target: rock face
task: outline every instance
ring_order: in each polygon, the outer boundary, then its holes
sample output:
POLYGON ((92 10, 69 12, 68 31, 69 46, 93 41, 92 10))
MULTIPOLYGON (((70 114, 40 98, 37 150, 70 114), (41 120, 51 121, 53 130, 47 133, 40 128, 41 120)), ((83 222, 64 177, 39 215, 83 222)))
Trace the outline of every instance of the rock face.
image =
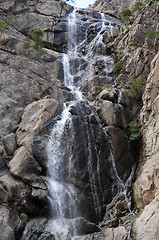
MULTIPOLYGON (((90 7, 97 11, 101 12, 105 12, 104 13, 109 15, 118 16, 118 15, 121 11, 130 7, 136 3, 138 1, 134 0, 118 0, 120 1, 114 0, 110 0, 112 1, 106 0, 96 0, 96 2, 90 7)), ((143 0, 139 1, 142 2, 146 2, 143 0)))
POLYGON ((158 123, 159 117, 158 113, 159 103, 158 91, 159 77, 158 71, 159 67, 159 54, 157 54, 151 63, 151 72, 147 80, 147 85, 144 93, 143 98, 144 105, 141 111, 141 123, 143 127, 143 150, 144 148, 143 157, 145 162, 141 168, 140 166, 140 171, 134 186, 134 195, 137 207, 138 208, 143 210, 140 216, 136 220, 134 226, 134 231, 136 234, 136 239, 144 239, 157 238, 158 234, 158 225, 159 221, 158 214, 158 188, 159 180, 158 173, 159 175, 158 154, 159 149, 158 136, 158 123))
POLYGON ((87 237, 83 236, 85 237, 74 237, 73 240, 91 240, 95 239, 106 240, 125 240, 127 239, 127 235, 126 231, 124 227, 116 227, 118 228, 113 228, 103 229, 100 234, 94 233, 96 234, 88 235, 87 237))

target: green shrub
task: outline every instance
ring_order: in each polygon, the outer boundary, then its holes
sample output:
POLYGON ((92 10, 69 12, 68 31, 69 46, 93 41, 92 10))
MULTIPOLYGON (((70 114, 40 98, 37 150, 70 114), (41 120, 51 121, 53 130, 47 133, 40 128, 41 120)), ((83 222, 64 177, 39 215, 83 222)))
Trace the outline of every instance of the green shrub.
POLYGON ((97 90, 96 93, 96 95, 99 95, 101 91, 102 90, 97 90))
POLYGON ((6 21, 0 21, 0 32, 4 32, 5 29, 9 29, 7 28, 11 25, 12 21, 18 18, 21 18, 18 16, 14 16, 10 17, 8 21, 4 22, 6 21))
POLYGON ((130 16, 132 15, 132 13, 130 9, 126 9, 124 10, 119 14, 121 17, 130 16))
POLYGON ((137 78, 133 78, 129 79, 131 82, 131 89, 128 94, 128 96, 135 98, 140 98, 142 96, 143 80, 146 76, 147 75, 147 71, 145 70, 144 70, 141 75, 137 78))
POLYGON ((145 0, 145 4, 147 4, 152 0, 145 0))
POLYGON ((124 16, 121 20, 120 22, 123 23, 129 20, 130 18, 130 16, 124 16))
POLYGON ((154 8, 155 8, 159 6, 157 3, 155 4, 154 4, 149 7, 154 8))
POLYGON ((124 22, 129 20, 130 16, 132 16, 132 13, 130 9, 127 9, 123 10, 123 11, 119 13, 119 17, 121 17, 121 23, 125 23, 124 22))
POLYGON ((133 5, 132 10, 133 12, 138 11, 142 9, 144 5, 142 2, 139 1, 137 2, 133 5))
POLYGON ((138 77, 140 78, 134 78, 130 79, 131 83, 131 89, 129 93, 128 92, 128 96, 136 98, 139 98, 141 96, 142 90, 142 79, 143 81, 142 77, 138 77))
POLYGON ((119 74, 123 67, 123 65, 121 61, 116 61, 118 62, 114 63, 114 70, 116 74, 119 74))
POLYGON ((27 49, 31 47, 31 43, 29 42, 24 42, 24 46, 23 44, 25 50, 26 49, 27 49))
POLYGON ((153 39, 154 38, 158 35, 159 35, 159 31, 151 30, 146 30, 145 33, 146 35, 153 39))
POLYGON ((63 5, 67 5, 67 3, 68 2, 64 1, 59 2, 63 5))
POLYGON ((41 55, 45 53, 46 52, 42 49, 44 46, 44 45, 42 41, 43 33, 41 29, 40 28, 36 28, 34 29, 33 29, 30 31, 32 39, 34 40, 34 44, 32 46, 36 49, 37 53, 41 55))
POLYGON ((128 132, 129 136, 129 140, 131 141, 135 141, 139 139, 140 137, 141 136, 137 126, 137 124, 132 121, 133 122, 130 122, 128 126, 129 126, 128 132))

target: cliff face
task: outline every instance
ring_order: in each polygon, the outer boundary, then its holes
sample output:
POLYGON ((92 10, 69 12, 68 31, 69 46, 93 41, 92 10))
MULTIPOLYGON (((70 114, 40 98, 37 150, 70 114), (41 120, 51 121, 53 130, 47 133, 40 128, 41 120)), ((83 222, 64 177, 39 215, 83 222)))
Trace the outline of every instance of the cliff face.
MULTIPOLYGON (((142 140, 142 146, 140 154, 139 163, 136 174, 136 179, 133 186, 134 198, 137 210, 136 219, 134 220, 133 231, 133 237, 135 240, 144 239, 158 239, 159 233, 159 211, 158 207, 159 199, 158 191, 159 183, 159 167, 158 163, 159 155, 159 139, 158 137, 159 133, 158 126, 159 92, 158 88, 159 84, 159 76, 158 72, 159 68, 159 27, 158 23, 159 19, 158 17, 159 9, 158 1, 149 1, 149 3, 140 10, 136 11, 130 19, 125 24, 120 26, 120 32, 118 37, 115 41, 112 34, 106 35, 105 39, 110 46, 114 48, 114 58, 118 56, 117 60, 120 60, 124 64, 124 69, 116 79, 122 84, 129 85, 129 80, 132 76, 136 78, 146 69, 147 73, 143 81, 143 87, 142 104, 138 107, 139 120, 138 124, 141 128, 142 140), (157 32, 153 36, 152 32, 157 32)), ((122 1, 122 5, 119 1, 115 1, 96 1, 93 8, 100 11, 117 16, 123 9, 130 8, 137 1, 122 1)), ((135 98, 133 103, 135 107, 135 98)))
MULTIPOLYGON (((103 13, 108 14, 116 16, 123 10, 127 8, 129 8, 134 5, 137 1, 135 0, 120 0, 118 1, 114 0, 108 1, 110 0, 97 0, 92 6, 91 8, 95 10, 101 12, 105 12, 103 13)), ((139 1, 142 2, 146 2, 143 0, 139 1)))

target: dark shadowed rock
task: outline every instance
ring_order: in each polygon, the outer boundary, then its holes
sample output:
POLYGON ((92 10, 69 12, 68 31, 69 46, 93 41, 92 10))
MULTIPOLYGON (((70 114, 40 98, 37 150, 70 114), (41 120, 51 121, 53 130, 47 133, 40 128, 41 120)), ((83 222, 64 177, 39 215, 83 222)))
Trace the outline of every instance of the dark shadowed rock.
POLYGON ((3 145, 0 145, 0 168, 4 167, 5 166, 7 162, 7 158, 4 147, 3 145))
POLYGON ((11 134, 10 134, 4 137, 3 142, 5 149, 6 152, 8 156, 12 156, 17 147, 16 138, 15 134, 13 133, 11 134))
POLYGON ((115 127, 107 127, 107 131, 110 137, 111 145, 112 145, 112 149, 114 156, 117 170, 119 175, 121 179, 126 180, 129 176, 132 170, 133 165, 134 163, 130 154, 130 148, 128 138, 124 131, 119 128, 115 127))

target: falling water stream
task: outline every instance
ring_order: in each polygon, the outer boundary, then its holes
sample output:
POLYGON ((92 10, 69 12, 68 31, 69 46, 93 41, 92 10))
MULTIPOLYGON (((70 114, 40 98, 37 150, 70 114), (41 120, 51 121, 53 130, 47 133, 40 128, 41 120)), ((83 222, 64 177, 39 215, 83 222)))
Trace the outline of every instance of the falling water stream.
MULTIPOLYGON (((87 144, 87 162, 86 164, 89 187, 92 197, 91 209, 95 209, 94 214, 98 220, 98 225, 102 220, 102 212, 101 203, 105 206, 105 199, 102 180, 100 174, 101 162, 100 157, 101 153, 97 144, 92 145, 91 140, 96 137, 92 129, 88 126, 92 121, 100 125, 98 117, 91 105, 85 98, 80 89, 88 80, 94 77, 94 67, 96 62, 101 61, 104 66, 105 72, 104 78, 109 79, 109 75, 113 70, 113 61, 108 55, 103 55, 103 51, 105 50, 105 45, 102 41, 102 33, 113 27, 114 24, 105 19, 104 15, 98 13, 98 17, 92 23, 89 16, 85 20, 79 9, 75 9, 67 16, 68 38, 67 49, 66 53, 61 54, 61 60, 63 65, 64 79, 64 84, 71 96, 70 100, 63 104, 63 111, 53 127, 49 140, 47 148, 48 162, 49 194, 51 209, 51 214, 53 221, 52 225, 55 232, 65 231, 65 230, 69 231, 72 236, 79 234, 79 226, 76 220, 82 217, 80 211, 82 202, 80 199, 80 188, 77 187, 81 180, 73 184, 73 180, 77 174, 75 167, 78 163, 74 162, 74 156, 76 156, 78 147, 75 150, 75 141, 77 134, 75 130, 73 119, 77 118, 78 113, 74 112, 72 117, 73 110, 82 105, 89 113, 89 115, 86 120, 84 115, 80 118, 87 123, 83 130, 88 139, 83 139, 87 144), (88 41, 88 29, 92 28, 99 30, 92 34, 94 34, 92 38, 88 41), (80 31, 84 31, 80 40, 78 37, 80 31), (96 164, 94 164, 93 159, 95 159, 96 164), (73 179, 70 181, 67 179, 73 179)), ((125 186, 118 174, 115 165, 114 156, 108 146, 109 156, 108 156, 111 167, 114 181, 115 194, 119 192, 126 192, 125 186)), ((107 134, 103 132, 105 140, 108 141, 107 134)), ((86 174, 82 172, 84 178, 86 174)), ((77 144, 85 144, 80 142, 77 144)))

